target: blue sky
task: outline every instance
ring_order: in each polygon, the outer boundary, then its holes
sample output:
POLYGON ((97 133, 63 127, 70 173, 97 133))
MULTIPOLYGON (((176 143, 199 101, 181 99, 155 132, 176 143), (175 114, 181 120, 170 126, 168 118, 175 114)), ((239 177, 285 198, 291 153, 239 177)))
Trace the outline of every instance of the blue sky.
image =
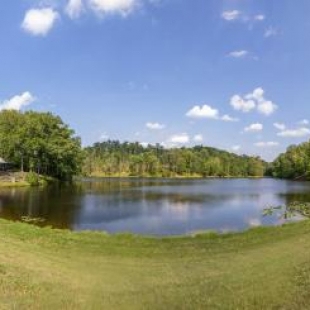
POLYGON ((0 14, 0 69, 1 75, 0 110, 7 109, 49 111, 58 114, 81 136, 84 145, 109 138, 147 143, 161 143, 166 146, 189 146, 197 144, 212 146, 243 154, 259 155, 268 160, 272 159, 289 145, 309 140, 310 132, 310 23, 308 16, 310 9, 310 0, 299 0, 298 4, 291 0, 72 0, 20 0, 3 2, 0 14))

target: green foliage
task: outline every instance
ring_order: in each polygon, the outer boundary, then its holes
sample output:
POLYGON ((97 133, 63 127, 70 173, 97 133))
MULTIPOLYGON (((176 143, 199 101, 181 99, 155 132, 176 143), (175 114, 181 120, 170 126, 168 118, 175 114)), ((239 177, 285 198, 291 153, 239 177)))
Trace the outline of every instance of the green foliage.
POLYGON ((20 167, 22 171, 31 171, 63 179, 69 178, 80 171, 80 167, 82 160, 82 155, 80 143, 80 139, 74 136, 74 131, 64 124, 61 118, 50 113, 41 113, 30 111, 23 113, 15 111, 5 111, 0 112, 0 156, 20 167))
POLYGON ((114 141, 108 141, 100 143, 96 143, 91 147, 86 148, 83 169, 84 175, 113 176, 143 176, 166 177, 176 177, 180 176, 193 177, 260 177, 264 175, 267 164, 258 157, 240 156, 224 151, 209 147, 197 146, 190 148, 179 148, 165 149, 159 144, 143 147, 138 143, 134 143, 114 141))
POLYGON ((310 167, 310 142, 306 142, 299 145, 293 145, 289 147, 285 153, 279 155, 275 161, 272 164, 269 170, 271 175, 275 177, 281 178, 298 179, 302 179, 304 180, 309 179, 310 167))
POLYGON ((25 180, 27 182, 32 186, 36 186, 39 185, 39 177, 36 173, 32 172, 31 172, 27 174, 25 180))

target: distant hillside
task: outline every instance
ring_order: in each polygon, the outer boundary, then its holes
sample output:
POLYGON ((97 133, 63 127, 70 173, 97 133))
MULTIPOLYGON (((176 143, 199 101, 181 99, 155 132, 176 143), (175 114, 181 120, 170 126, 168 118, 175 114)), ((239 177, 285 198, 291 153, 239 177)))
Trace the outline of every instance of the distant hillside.
POLYGON ((258 157, 241 156, 211 147, 197 146, 190 148, 175 148, 167 149, 158 144, 144 147, 137 142, 133 143, 127 142, 122 143, 118 141, 108 141, 100 143, 96 143, 91 147, 85 148, 85 157, 83 171, 85 175, 102 176, 143 176, 166 177, 260 177, 264 175, 267 165, 265 162, 258 157))

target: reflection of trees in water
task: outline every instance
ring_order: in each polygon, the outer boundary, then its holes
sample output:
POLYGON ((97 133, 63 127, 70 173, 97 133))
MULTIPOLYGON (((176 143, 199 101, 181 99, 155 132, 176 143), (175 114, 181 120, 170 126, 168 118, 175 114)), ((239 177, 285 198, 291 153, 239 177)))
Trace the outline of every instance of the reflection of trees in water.
POLYGON ((55 185, 42 188, 40 187, 30 187, 1 190, 0 200, 2 205, 0 212, 1 217, 12 220, 19 220, 23 217, 36 218, 42 218, 46 221, 37 224, 42 225, 50 225, 56 228, 70 228, 73 226, 74 214, 79 206, 80 205, 75 203, 75 200, 78 195, 82 193, 80 186, 70 186, 63 184, 55 184, 55 185))
POLYGON ((160 187, 173 186, 193 186, 196 182, 200 182, 202 180, 196 180, 193 184, 193 180, 181 179, 154 179, 148 178, 144 179, 140 178, 134 178, 130 179, 126 178, 100 178, 96 179, 90 178, 86 178, 81 181, 76 183, 81 185, 85 191, 90 191, 94 194, 99 194, 112 192, 119 191, 123 191, 127 189, 160 187))
MULTIPOLYGON (((184 219, 191 216, 206 221, 201 214, 211 214, 214 210, 222 220, 227 218, 227 222, 231 223, 238 218, 237 213, 244 202, 250 206, 263 205, 266 201, 266 197, 252 187, 242 187, 244 180, 237 184, 216 186, 210 181, 190 180, 107 179, 95 181, 89 179, 84 182, 68 183, 63 183, 43 188, 38 187, 30 188, 20 188, 0 189, 0 216, 7 219, 20 220, 23 215, 32 218, 43 218, 47 220, 39 225, 49 225, 59 228, 77 228, 87 225, 91 229, 93 224, 98 224, 129 220, 132 222, 135 218, 146 219, 152 218, 176 219, 184 219), (262 195, 265 200, 261 201, 262 195)), ((310 193, 307 193, 305 188, 300 188, 293 187, 293 191, 304 190, 304 192, 294 192, 290 194, 277 195, 276 189, 267 197, 272 200, 275 194, 278 202, 284 205, 291 205, 294 201, 305 202, 310 201, 310 193)), ((253 220, 253 216, 249 215, 251 225, 257 225, 257 219, 253 220)), ((213 216, 212 225, 218 220, 213 216)), ((289 189, 279 189, 284 192, 289 189)), ((259 209, 258 214, 262 214, 259 209)))

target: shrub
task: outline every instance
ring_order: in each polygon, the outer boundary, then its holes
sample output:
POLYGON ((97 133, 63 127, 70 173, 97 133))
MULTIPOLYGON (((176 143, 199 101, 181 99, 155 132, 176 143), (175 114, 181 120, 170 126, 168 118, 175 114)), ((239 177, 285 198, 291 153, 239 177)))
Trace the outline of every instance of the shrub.
POLYGON ((36 173, 32 172, 29 172, 26 176, 26 182, 28 182, 31 186, 35 186, 39 185, 39 177, 36 173))

